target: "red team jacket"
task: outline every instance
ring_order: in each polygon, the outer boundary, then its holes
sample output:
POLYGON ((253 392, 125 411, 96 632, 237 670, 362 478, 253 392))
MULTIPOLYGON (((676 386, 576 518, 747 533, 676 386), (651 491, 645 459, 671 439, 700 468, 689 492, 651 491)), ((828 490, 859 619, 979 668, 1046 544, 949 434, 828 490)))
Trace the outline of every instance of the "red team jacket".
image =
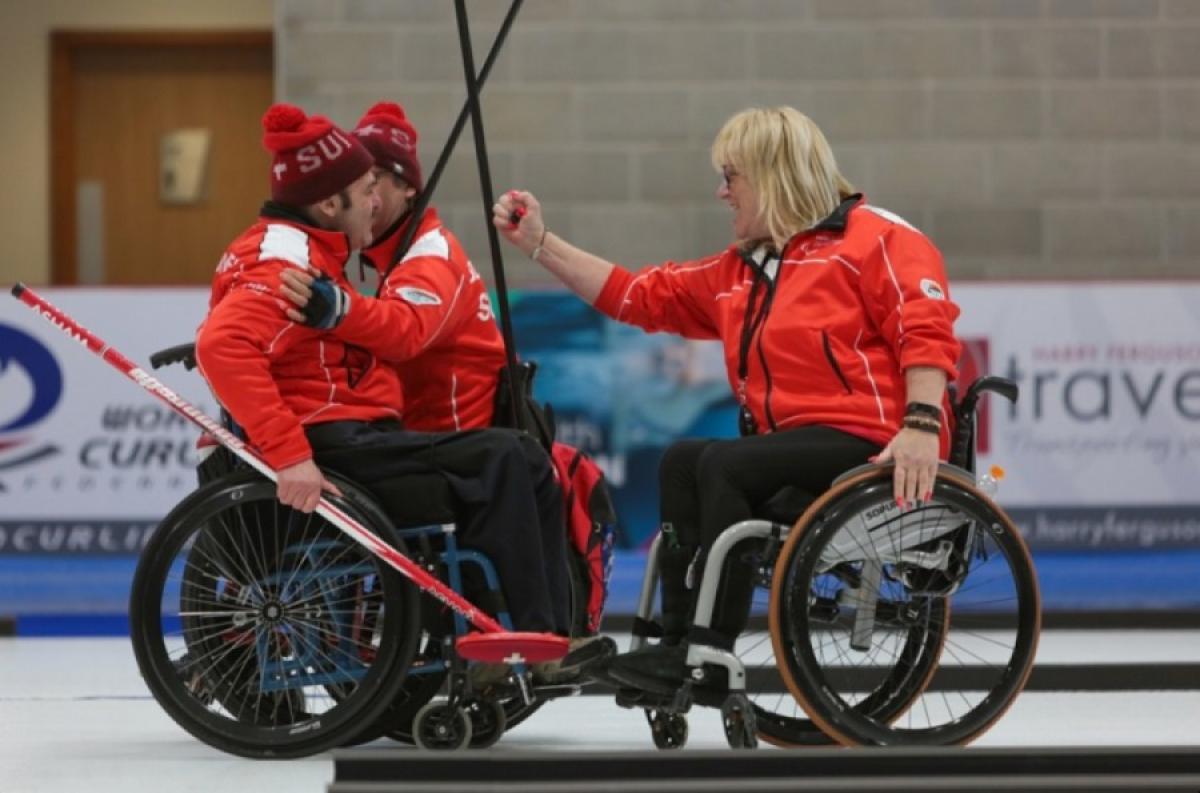
MULTIPOLYGON (((788 241, 772 284, 766 277, 754 290, 756 267, 733 246, 710 258, 646 268, 635 274, 616 267, 595 302, 595 307, 615 319, 653 331, 667 331, 695 339, 720 339, 724 345, 728 378, 741 403, 750 410, 760 433, 813 424, 831 426, 884 446, 896 435, 905 409, 906 387, 903 371, 912 366, 937 367, 954 380, 960 347, 951 327, 960 310, 950 299, 941 255, 928 239, 903 220, 854 196, 844 201, 828 219, 788 241), (747 309, 753 291, 754 307, 747 309)), ((948 422, 943 422, 942 457, 948 450, 948 422)))
MULTIPOLYGON (((344 342, 370 347, 397 367, 404 391, 404 426, 409 429, 428 431, 450 431, 491 426, 498 373, 505 363, 504 345, 495 322, 485 284, 474 268, 456 237, 444 226, 431 207, 424 214, 410 248, 381 285, 378 300, 355 299, 347 316, 333 333, 344 342)), ((406 227, 402 225, 363 253, 381 274, 386 272, 406 227)))
POLYGON ((220 262, 212 286, 209 313, 196 334, 196 356, 200 370, 221 403, 241 426, 267 462, 278 470, 312 457, 302 426, 337 420, 374 420, 401 416, 401 390, 396 372, 366 351, 286 318, 287 301, 279 295, 280 273, 287 267, 316 267, 349 291, 353 290, 342 272, 349 253, 345 234, 325 231, 265 211, 259 221, 230 244, 220 262))

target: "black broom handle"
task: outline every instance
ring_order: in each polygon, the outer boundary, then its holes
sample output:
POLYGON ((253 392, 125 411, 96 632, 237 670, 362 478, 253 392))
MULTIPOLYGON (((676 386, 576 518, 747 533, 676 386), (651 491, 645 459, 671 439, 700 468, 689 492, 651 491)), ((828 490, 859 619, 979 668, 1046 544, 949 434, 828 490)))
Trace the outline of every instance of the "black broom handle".
MULTIPOLYGON (((468 89, 468 98, 462 107, 436 163, 426 182, 410 214, 410 220, 403 238, 393 254, 386 271, 380 275, 380 284, 407 252, 411 245, 419 224, 418 220, 430 203, 432 195, 452 153, 470 112, 470 94, 468 89)), ((496 36, 480 71, 477 84, 478 88, 482 88, 487 79, 521 5, 524 0, 513 0, 497 32, 496 36)))
POLYGON ((467 91, 467 104, 470 110, 477 162, 479 171, 484 210, 499 306, 499 314, 506 355, 506 361, 510 375, 508 381, 515 420, 519 415, 519 394, 517 388, 515 349, 508 302, 506 283, 497 230, 492 221, 492 209, 494 202, 478 88, 474 79, 475 71, 466 11, 465 0, 455 0, 456 15, 467 91))

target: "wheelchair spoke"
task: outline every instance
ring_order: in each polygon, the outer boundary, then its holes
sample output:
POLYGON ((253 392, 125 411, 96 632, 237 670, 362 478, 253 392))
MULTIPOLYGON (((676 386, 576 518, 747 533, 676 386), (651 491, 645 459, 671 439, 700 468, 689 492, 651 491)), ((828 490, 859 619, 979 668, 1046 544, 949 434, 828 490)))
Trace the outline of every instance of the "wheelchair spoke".
MULTIPOLYGON (((248 669, 253 656, 252 652, 241 652, 239 657, 235 659, 229 669, 224 672, 214 685, 213 689, 222 706, 229 710, 228 700, 239 695, 239 681, 246 679, 245 673, 248 669)), ((245 707, 245 698, 238 700, 238 710, 230 714, 240 721, 245 707)), ((255 631, 257 642, 258 627, 255 631)))
POLYGON ((319 646, 319 642, 315 643, 310 641, 308 637, 304 636, 302 630, 293 634, 294 639, 305 649, 328 664, 322 670, 328 672, 332 671, 344 674, 349 679, 354 680, 353 671, 348 666, 344 666, 337 660, 330 656, 319 646))
POLYGON ((312 631, 324 637, 331 637, 339 640, 339 643, 347 643, 356 648, 365 650, 374 648, 373 642, 351 641, 330 630, 327 626, 294 617, 291 622, 311 628, 312 631))
POLYGON ((762 646, 767 645, 769 646, 770 638, 770 634, 764 632, 756 642, 737 653, 739 657, 745 657, 755 650, 762 646))
MULTIPOLYGON (((235 582, 244 587, 245 585, 222 565, 221 561, 199 548, 199 543, 194 543, 187 559, 184 563, 184 569, 178 578, 182 583, 188 571, 193 570, 199 575, 218 583, 223 581, 235 582), (199 555, 205 561, 201 564, 192 561, 192 555, 199 555), (206 569, 206 565, 210 565, 216 569, 219 575, 215 575, 206 569)), ((173 576, 167 580, 175 580, 173 576)))
MULTIPOLYGON (((242 575, 231 575, 232 580, 249 585, 263 601, 267 601, 267 595, 258 582, 260 577, 255 572, 241 549, 242 544, 232 532, 228 526, 224 526, 227 543, 220 544, 226 548, 232 548, 239 558, 242 567, 241 571, 242 575)), ((239 560, 229 560, 235 563, 239 560)))
POLYGON ((244 618, 252 618, 258 615, 258 610, 241 611, 235 610, 220 610, 218 611, 180 611, 177 616, 182 617, 204 619, 231 619, 240 616, 244 618))
MULTIPOLYGON (((987 643, 1011 651, 1012 643, 1004 643, 993 637, 987 635, 982 631, 974 631, 961 629, 956 633, 963 634, 977 642, 987 643)), ((947 645, 964 646, 961 639, 957 639, 951 643, 948 639, 947 645)))
POLYGON ((943 651, 949 654, 953 659, 961 664, 963 656, 968 656, 972 659, 979 662, 983 665, 997 667, 998 665, 981 655, 970 650, 958 641, 952 641, 947 639, 943 651))
MULTIPOLYGON (((224 642, 213 649, 202 653, 196 652, 195 655, 186 642, 182 649, 182 653, 176 660, 182 660, 190 656, 189 665, 198 668, 203 675, 203 668, 213 669, 221 665, 226 658, 242 648, 234 642, 224 642)), ((208 636, 194 637, 194 646, 198 647, 220 637, 226 632, 222 629, 218 629, 208 636)))
MULTIPOLYGON (((308 538, 308 529, 313 528, 317 520, 324 520, 315 513, 301 513, 288 509, 285 532, 280 536, 290 538, 296 521, 302 518, 303 524, 300 532, 301 536, 297 542, 280 542, 278 551, 280 556, 279 567, 283 569, 283 559, 286 554, 287 547, 295 546, 306 549, 311 544, 308 538)), ((296 565, 281 586, 285 591, 293 586, 295 577, 301 570, 301 565, 296 565)), ((313 540, 321 533, 317 527, 313 540)))
POLYGON ((260 510, 241 509, 235 511, 237 518, 241 525, 243 536, 247 538, 247 542, 239 545, 244 545, 248 557, 253 557, 253 562, 257 565, 259 573, 262 579, 266 579, 269 569, 266 562, 265 550, 260 554, 256 554, 256 549, 263 549, 263 531, 258 514, 260 510), (248 525, 247 513, 251 513, 256 525, 252 527, 248 525))

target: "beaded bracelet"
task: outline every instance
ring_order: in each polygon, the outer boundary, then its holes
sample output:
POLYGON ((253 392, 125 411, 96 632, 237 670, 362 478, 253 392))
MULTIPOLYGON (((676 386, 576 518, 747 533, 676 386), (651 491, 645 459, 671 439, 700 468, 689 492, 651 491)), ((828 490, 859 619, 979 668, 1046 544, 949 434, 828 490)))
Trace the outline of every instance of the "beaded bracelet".
POLYGON ((932 434, 940 434, 941 426, 940 422, 930 420, 926 418, 918 416, 906 416, 902 423, 905 428, 911 429, 932 434))
POLYGON ((901 419, 904 421, 909 421, 934 424, 940 426, 942 422, 939 419, 925 415, 913 414, 907 414, 901 419))

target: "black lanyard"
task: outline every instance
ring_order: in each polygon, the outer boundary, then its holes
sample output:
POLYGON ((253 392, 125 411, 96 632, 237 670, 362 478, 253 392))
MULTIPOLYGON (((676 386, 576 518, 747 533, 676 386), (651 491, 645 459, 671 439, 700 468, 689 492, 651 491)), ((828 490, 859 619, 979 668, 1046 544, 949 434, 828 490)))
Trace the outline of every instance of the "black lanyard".
POLYGON ((766 268, 774 254, 767 254, 760 267, 750 256, 742 255, 743 261, 749 265, 754 273, 754 280, 748 299, 742 329, 739 353, 738 376, 743 385, 748 375, 748 359, 750 347, 755 334, 765 321, 774 293, 774 284, 766 272, 766 268), (759 312, 755 313, 755 303, 761 283, 767 286, 759 312))
MULTIPOLYGON (((764 323, 773 301, 775 285, 766 270, 773 254, 767 254, 761 266, 754 262, 753 258, 743 254, 742 259, 754 271, 754 280, 749 294, 741 332, 738 368, 739 429, 742 435, 753 435, 757 433, 757 425, 747 403, 746 384, 748 377, 748 360, 753 339, 764 323), (755 305, 761 283, 766 285, 761 305, 756 314, 755 305)), ((766 373, 764 360, 764 377, 766 373)))

